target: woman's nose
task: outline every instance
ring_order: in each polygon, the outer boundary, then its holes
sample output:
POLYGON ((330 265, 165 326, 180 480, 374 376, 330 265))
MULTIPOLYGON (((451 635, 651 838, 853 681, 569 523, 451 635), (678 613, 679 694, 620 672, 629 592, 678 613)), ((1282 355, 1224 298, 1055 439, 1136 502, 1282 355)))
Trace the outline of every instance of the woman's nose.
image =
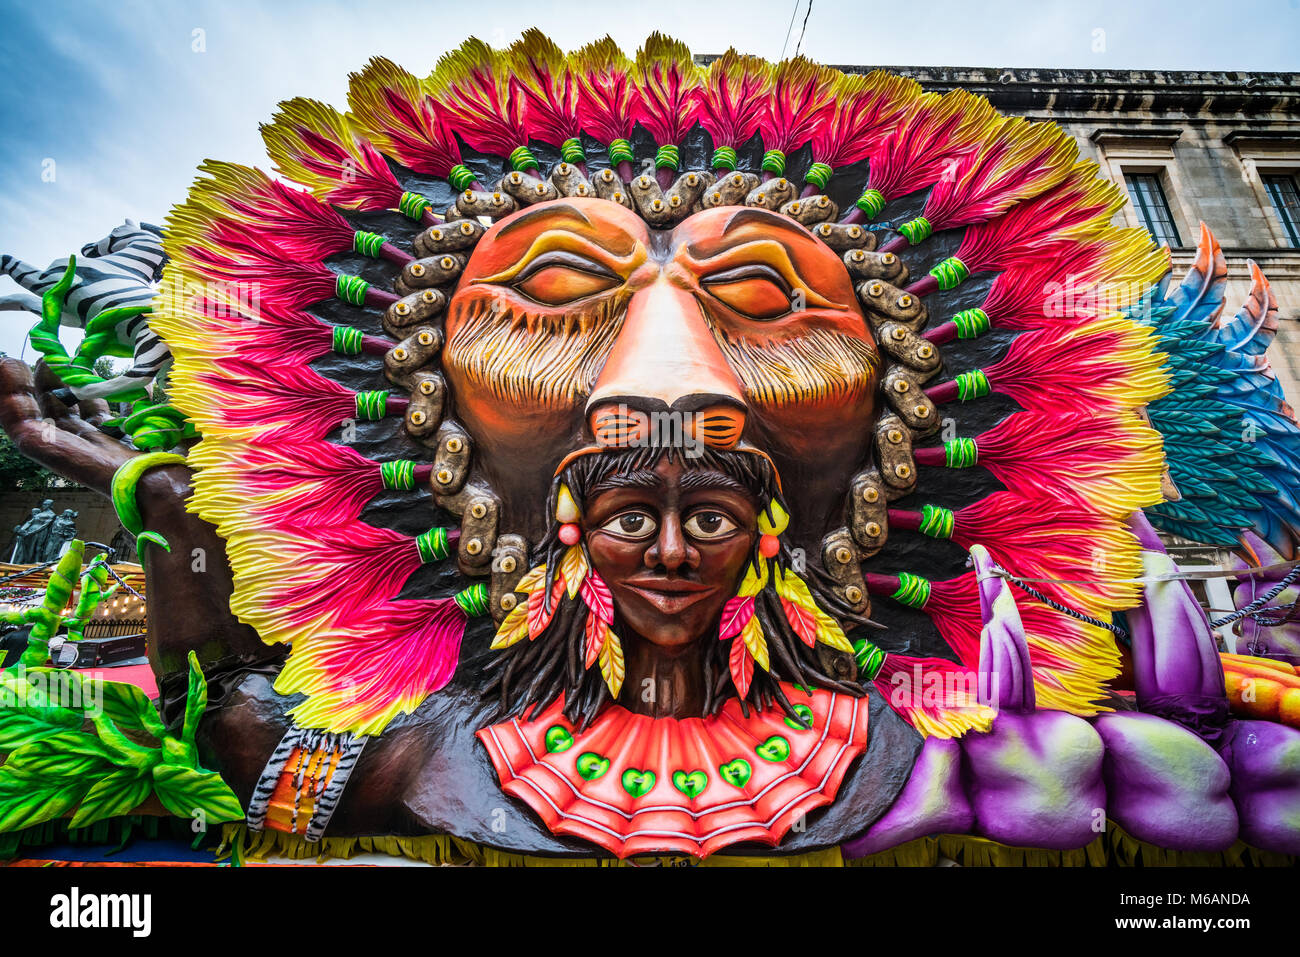
POLYGON ((689 542, 683 532, 679 516, 674 510, 661 515, 661 524, 654 542, 647 550, 644 557, 645 566, 653 569, 661 567, 671 574, 685 568, 694 569, 698 564, 699 556, 698 552, 689 542))

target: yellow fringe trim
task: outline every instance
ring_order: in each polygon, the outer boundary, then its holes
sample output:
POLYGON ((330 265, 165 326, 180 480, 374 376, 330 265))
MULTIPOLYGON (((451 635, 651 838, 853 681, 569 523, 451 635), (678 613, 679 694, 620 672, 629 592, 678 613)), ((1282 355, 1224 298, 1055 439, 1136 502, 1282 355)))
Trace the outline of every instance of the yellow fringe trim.
POLYGON ((1141 867, 1164 866, 1221 867, 1294 867, 1298 862, 1294 856, 1260 850, 1238 842, 1223 852, 1191 852, 1163 849, 1132 837, 1111 821, 1106 832, 1084 847, 1065 851, 1011 846, 971 835, 943 835, 922 837, 860 859, 843 859, 839 848, 782 856, 744 856, 716 854, 701 861, 685 855, 652 855, 626 859, 537 857, 506 852, 447 835, 328 838, 310 844, 298 836, 277 831, 249 831, 244 823, 225 823, 218 859, 229 856, 239 842, 244 859, 263 862, 273 857, 301 860, 349 859, 360 854, 375 853, 441 866, 548 867, 691 866, 716 867, 880 867, 884 866, 935 867, 943 858, 965 867, 1141 867))
POLYGON ((262 862, 273 856, 297 860, 349 859, 359 854, 378 853, 436 865, 503 867, 539 866, 548 867, 689 866, 716 867, 841 867, 846 865, 838 848, 784 856, 745 856, 713 855, 702 861, 687 855, 647 855, 627 859, 538 857, 507 852, 447 835, 328 838, 309 844, 299 836, 277 831, 249 831, 244 823, 223 824, 223 841, 217 852, 219 859, 231 854, 237 842, 242 842, 243 859, 262 862))
POLYGON ((1254 848, 1239 841, 1222 852, 1193 852, 1164 849, 1134 838, 1113 822, 1108 822, 1108 830, 1084 847, 1065 851, 1010 846, 972 835, 943 835, 922 837, 863 858, 845 860, 846 866, 885 867, 892 866, 937 867, 941 858, 966 867, 1151 867, 1155 866, 1198 867, 1288 867, 1297 865, 1296 857, 1254 848))

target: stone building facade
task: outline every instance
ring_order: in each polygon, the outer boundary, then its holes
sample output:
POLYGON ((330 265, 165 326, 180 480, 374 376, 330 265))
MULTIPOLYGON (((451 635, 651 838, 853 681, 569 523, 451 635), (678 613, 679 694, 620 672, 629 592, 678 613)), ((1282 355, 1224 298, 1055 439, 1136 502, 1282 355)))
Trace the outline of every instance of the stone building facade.
MULTIPOLYGON (((1267 356, 1294 407, 1300 399, 1300 229, 1300 73, 1203 72, 921 67, 884 67, 917 80, 927 91, 942 92, 959 87, 987 97, 1002 113, 1058 123, 1077 138, 1081 157, 1096 160, 1103 174, 1127 187, 1132 201, 1117 218, 1118 225, 1145 226, 1171 247, 1175 281, 1182 278, 1194 255, 1200 221, 1205 221, 1221 244, 1231 272, 1225 309, 1235 311, 1245 299, 1250 283, 1247 260, 1254 260, 1268 277, 1279 305, 1279 332, 1267 356)), ((862 72, 873 67, 839 66, 844 72, 862 72)))

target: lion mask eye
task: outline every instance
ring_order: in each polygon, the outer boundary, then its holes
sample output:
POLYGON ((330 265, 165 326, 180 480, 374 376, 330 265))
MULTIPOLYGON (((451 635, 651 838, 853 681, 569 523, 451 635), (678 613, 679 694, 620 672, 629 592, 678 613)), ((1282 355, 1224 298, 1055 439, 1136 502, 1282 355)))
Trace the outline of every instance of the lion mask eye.
POLYGON ((736 312, 751 319, 766 321, 776 319, 789 313, 792 308, 791 293, 779 273, 767 266, 756 264, 726 270, 703 279, 703 285, 714 297, 736 312))
POLYGON ((549 306, 563 306, 610 290, 618 286, 622 279, 602 265, 586 258, 567 254, 549 254, 536 259, 512 285, 515 289, 536 302, 549 306))

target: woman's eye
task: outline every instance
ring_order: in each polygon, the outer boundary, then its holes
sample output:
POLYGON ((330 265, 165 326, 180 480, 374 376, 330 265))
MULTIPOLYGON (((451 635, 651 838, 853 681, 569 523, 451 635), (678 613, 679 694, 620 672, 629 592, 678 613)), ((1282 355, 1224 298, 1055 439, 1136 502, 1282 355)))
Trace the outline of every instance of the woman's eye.
POLYGON ((650 537, 656 530, 657 525, 654 519, 645 512, 624 512, 607 521, 601 528, 605 531, 628 538, 639 539, 650 537))
POLYGON ((707 288, 710 293, 735 311, 753 319, 766 320, 777 318, 791 312, 791 301, 786 291, 770 279, 759 277, 753 277, 726 281, 708 283, 707 288))
POLYGON ((615 278, 597 275, 562 265, 550 265, 532 272, 525 278, 515 283, 515 288, 539 303, 552 306, 564 305, 614 288, 620 281, 615 278))
POLYGON ((688 535, 698 540, 709 540, 723 537, 736 530, 737 526, 729 517, 720 511, 704 510, 692 514, 684 524, 684 528, 688 535))

